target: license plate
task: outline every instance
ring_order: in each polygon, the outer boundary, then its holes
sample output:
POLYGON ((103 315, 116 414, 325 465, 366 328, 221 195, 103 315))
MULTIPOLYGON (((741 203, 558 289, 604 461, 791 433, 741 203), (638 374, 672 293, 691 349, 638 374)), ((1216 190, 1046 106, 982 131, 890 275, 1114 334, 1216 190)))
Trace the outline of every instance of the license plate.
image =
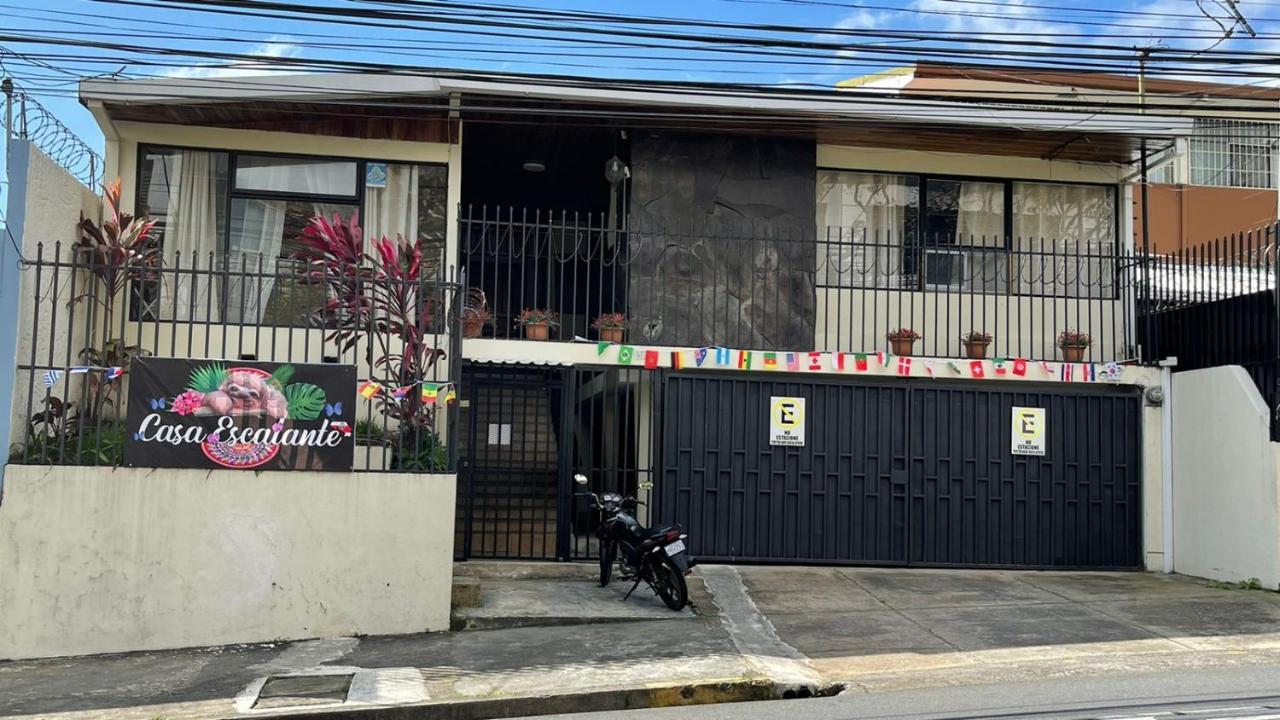
POLYGON ((670 556, 683 552, 686 550, 685 544, 681 540, 677 540, 665 546, 666 555, 670 556))

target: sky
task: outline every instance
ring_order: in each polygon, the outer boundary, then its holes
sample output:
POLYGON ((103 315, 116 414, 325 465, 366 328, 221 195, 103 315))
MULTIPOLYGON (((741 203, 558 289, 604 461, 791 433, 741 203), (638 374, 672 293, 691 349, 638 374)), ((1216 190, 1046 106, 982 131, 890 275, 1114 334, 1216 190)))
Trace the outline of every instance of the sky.
MULTIPOLYGON (((806 65, 779 64, 764 56, 749 63, 692 62, 684 49, 610 48, 602 58, 528 56, 521 53, 565 49, 531 31, 516 32, 517 37, 464 36, 424 30, 363 27, 212 15, 183 9, 135 7, 124 3, 89 0, 0 0, 0 48, 19 53, 61 53, 42 67, 0 51, 3 68, 77 135, 100 152, 104 139, 90 115, 74 98, 76 77, 97 74, 155 74, 192 78, 262 73, 261 67, 227 67, 178 56, 170 67, 148 67, 117 51, 64 48, 15 40, 14 35, 91 39, 140 46, 247 53, 283 62, 313 58, 335 58, 478 70, 831 87, 837 80, 864 75, 903 62, 888 62, 872 51, 835 51, 806 65)), ((1224 0, 1012 0, 649 0, 643 3, 589 2, 585 0, 514 0, 522 7, 594 11, 752 23, 780 23, 814 28, 813 41, 842 41, 825 29, 944 31, 964 37, 976 63, 993 38, 1017 37, 1078 43, 1208 49, 1232 23, 1224 0)), ((1237 5, 1262 38, 1249 40, 1241 29, 1215 48, 1280 53, 1280 1, 1245 0, 1237 5)), ((880 39, 883 47, 909 51, 921 41, 880 39)), ((351 0, 322 0, 310 4, 349 9, 351 0)), ((1248 77, 1238 81, 1274 84, 1276 77, 1248 77)))

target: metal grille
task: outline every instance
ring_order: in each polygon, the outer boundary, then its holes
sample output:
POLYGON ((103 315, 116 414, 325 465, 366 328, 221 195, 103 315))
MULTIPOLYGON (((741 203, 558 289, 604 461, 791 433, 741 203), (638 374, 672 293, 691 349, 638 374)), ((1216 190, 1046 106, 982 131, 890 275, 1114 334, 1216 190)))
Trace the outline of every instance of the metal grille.
POLYGON ((1273 160, 1280 132, 1280 124, 1202 118, 1195 120, 1194 133, 1190 140, 1190 162, 1191 184, 1223 187, 1274 188, 1273 160))

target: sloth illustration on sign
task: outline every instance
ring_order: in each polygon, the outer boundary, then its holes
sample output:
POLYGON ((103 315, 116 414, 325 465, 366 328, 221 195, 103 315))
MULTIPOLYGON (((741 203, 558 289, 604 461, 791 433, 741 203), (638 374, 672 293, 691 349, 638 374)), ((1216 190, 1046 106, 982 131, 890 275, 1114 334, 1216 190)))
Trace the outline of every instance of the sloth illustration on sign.
POLYGON ((126 464, 132 466, 167 467, 218 467, 238 469, 281 469, 350 470, 354 445, 352 427, 343 407, 353 408, 355 379, 353 366, 329 365, 209 361, 143 357, 131 373, 128 418, 130 433, 126 439, 126 464))

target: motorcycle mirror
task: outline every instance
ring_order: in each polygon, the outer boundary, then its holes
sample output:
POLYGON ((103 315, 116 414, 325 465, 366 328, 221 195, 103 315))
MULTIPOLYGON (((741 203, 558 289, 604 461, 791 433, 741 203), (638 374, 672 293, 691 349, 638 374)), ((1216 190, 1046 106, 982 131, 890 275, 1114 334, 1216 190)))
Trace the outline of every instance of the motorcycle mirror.
POLYGON ((638 483, 638 488, 643 491, 647 491, 652 490, 654 486, 653 482, 645 480, 638 483))
POLYGON ((577 484, 582 485, 587 485, 589 481, 585 475, 579 473, 574 475, 574 480, 577 484))

